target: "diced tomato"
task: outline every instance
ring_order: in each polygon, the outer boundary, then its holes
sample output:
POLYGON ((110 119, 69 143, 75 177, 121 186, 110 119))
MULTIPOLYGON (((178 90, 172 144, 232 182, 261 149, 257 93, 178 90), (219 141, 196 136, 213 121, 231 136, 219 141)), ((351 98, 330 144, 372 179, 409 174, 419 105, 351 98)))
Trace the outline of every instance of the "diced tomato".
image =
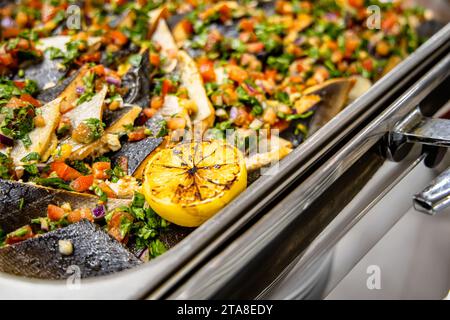
POLYGON ((252 19, 242 19, 240 22, 240 28, 245 31, 248 32, 253 32, 255 24, 255 21, 252 19))
POLYGON ((372 59, 368 58, 362 61, 362 65, 364 69, 370 72, 373 71, 373 63, 372 59))
POLYGON ((199 67, 199 71, 205 83, 206 82, 212 82, 216 80, 216 76, 214 68, 214 62, 206 58, 201 58, 198 63, 199 67))
POLYGON ((62 219, 64 217, 65 213, 64 209, 63 209, 60 207, 55 205, 49 204, 47 210, 47 217, 48 217, 50 221, 58 221, 62 219))
POLYGON ((145 130, 142 128, 140 128, 136 130, 129 133, 128 132, 128 137, 129 141, 139 141, 144 139, 145 138, 146 138, 145 130))
POLYGON ((384 16, 381 23, 382 30, 389 30, 395 25, 397 21, 397 17, 396 15, 392 13, 388 13, 385 18, 384 16))
POLYGON ((150 63, 155 66, 159 66, 160 64, 160 57, 159 55, 155 53, 151 53, 150 56, 150 63))
POLYGON ((108 223, 108 233, 116 239, 117 241, 122 242, 126 239, 127 235, 122 233, 123 228, 121 228, 122 224, 130 224, 134 221, 134 217, 129 213, 128 212, 124 212, 118 211, 120 212, 115 212, 108 223))
POLYGON ((86 219, 90 221, 94 221, 94 219, 91 210, 88 208, 80 208, 82 209, 77 209, 72 211, 68 214, 67 219, 69 223, 75 223, 81 221, 82 219, 86 219))
POLYGON ((192 23, 186 19, 185 19, 180 22, 182 27, 185 32, 189 35, 194 31, 192 23))
POLYGON ((93 183, 94 179, 94 176, 92 175, 88 175, 86 176, 82 176, 78 178, 71 183, 71 187, 76 191, 78 192, 82 192, 86 191, 90 188, 93 183))
POLYGON ((97 65, 91 68, 91 69, 97 76, 101 76, 100 77, 105 75, 105 70, 104 66, 100 64, 101 65, 97 65))
POLYGON ((168 79, 164 79, 162 84, 162 88, 161 91, 163 96, 164 96, 171 92, 173 88, 173 86, 172 81, 168 79))
POLYGON ((364 6, 364 0, 348 0, 349 5, 355 8, 360 8, 364 6))
POLYGON ((227 4, 223 4, 218 10, 220 18, 221 21, 224 22, 229 21, 232 16, 232 12, 230 8, 227 4))
POLYGON ((108 198, 117 198, 117 196, 115 192, 104 182, 102 182, 98 184, 98 187, 106 194, 108 198))
POLYGON ((247 51, 251 53, 259 53, 263 51, 265 47, 263 42, 256 42, 254 43, 247 44, 247 51))
POLYGON ((277 76, 277 71, 273 69, 271 70, 266 70, 264 74, 266 79, 269 80, 275 80, 277 76))
POLYGON ((186 120, 183 118, 179 117, 175 117, 167 120, 167 125, 168 129, 172 130, 183 129, 184 129, 186 125, 186 120))
POLYGON ((14 60, 11 54, 7 53, 2 53, 4 54, 0 54, 0 65, 9 66, 13 64, 14 62, 14 60))
POLYGON ((97 62, 99 62, 101 58, 101 53, 99 52, 94 52, 92 53, 84 54, 80 57, 78 61, 82 63, 97 62))
POLYGON ((19 35, 21 31, 20 28, 16 27, 11 27, 9 28, 4 28, 2 31, 2 37, 5 39, 13 38, 18 36, 19 35))
POLYGON ((31 96, 32 95, 26 94, 22 94, 20 97, 21 100, 24 101, 25 101, 31 104, 35 107, 40 107, 41 105, 40 101, 39 101, 31 96))
POLYGON ((160 96, 156 96, 152 97, 150 105, 151 108, 156 110, 160 109, 163 105, 164 103, 164 99, 160 96))
POLYGON ((241 83, 245 81, 248 77, 248 73, 243 69, 237 66, 231 65, 229 66, 228 67, 228 72, 230 79, 239 83, 241 83))
POLYGON ((20 89, 24 89, 26 85, 25 81, 13 81, 15 86, 20 89))
POLYGON ((93 173, 93 177, 97 179, 108 179, 110 176, 108 172, 107 171, 111 169, 111 163, 109 162, 95 162, 92 166, 93 173))
POLYGON ((285 130, 289 127, 289 122, 285 120, 278 120, 272 127, 273 129, 277 129, 281 132, 285 130))
POLYGON ((347 37, 347 39, 345 41, 345 56, 349 58, 358 47, 360 43, 360 40, 355 36, 350 36, 352 37, 347 37))
POLYGON ((56 172, 57 176, 66 181, 71 181, 76 179, 80 177, 81 173, 67 165, 67 164, 61 161, 56 161, 51 164, 51 170, 55 172, 56 172))
POLYGON ((31 226, 27 225, 25 226, 20 228, 8 234, 6 238, 6 244, 11 245, 19 242, 33 237, 34 235, 31 226))
POLYGON ((12 97, 8 102, 6 105, 6 107, 15 109, 17 108, 21 108, 27 106, 28 106, 29 103, 23 100, 16 97, 12 97))
POLYGON ((143 113, 144 111, 144 115, 148 118, 151 118, 156 114, 157 110, 153 108, 144 108, 143 113))
POLYGON ((128 41, 128 39, 125 34, 117 30, 113 30, 109 32, 109 36, 114 44, 121 46, 125 45, 128 41))

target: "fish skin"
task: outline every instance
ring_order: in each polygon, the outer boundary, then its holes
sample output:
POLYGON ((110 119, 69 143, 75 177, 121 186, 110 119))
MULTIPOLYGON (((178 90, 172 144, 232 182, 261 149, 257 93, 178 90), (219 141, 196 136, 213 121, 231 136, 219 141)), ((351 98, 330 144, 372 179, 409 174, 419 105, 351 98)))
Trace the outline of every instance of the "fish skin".
POLYGON ((66 88, 78 75, 80 71, 76 71, 71 75, 69 77, 65 78, 54 86, 47 89, 41 91, 37 96, 38 100, 45 102, 49 102, 55 100, 66 88))
POLYGON ((98 227, 85 219, 67 227, 55 230, 34 238, 28 239, 19 243, 1 248, 0 253, 0 271, 6 272, 22 276, 45 279, 66 279, 73 273, 69 272, 71 266, 78 266, 81 278, 100 276, 128 269, 142 263, 122 245, 98 227), (69 240, 73 246, 73 254, 64 256, 59 251, 58 240, 69 240))
POLYGON ((149 61, 149 52, 147 49, 142 55, 141 61, 138 67, 133 67, 123 76, 122 81, 122 85, 130 89, 127 93, 124 98, 124 102, 130 104, 134 104, 144 108, 148 107, 150 103, 150 92, 151 80, 150 76, 153 70, 153 69, 149 61))
MULTIPOLYGON (((48 83, 57 83, 60 79, 64 78, 68 71, 57 66, 61 63, 62 59, 58 59, 50 60, 50 52, 45 52, 41 61, 37 63, 31 64, 27 67, 23 69, 24 71, 24 78, 36 81, 39 89, 43 90, 48 83)), ((17 81, 18 80, 22 79, 17 77, 17 81)))
MULTIPOLYGON (((162 143, 164 139, 163 137, 150 136, 142 140, 134 142, 129 142, 127 141, 122 143, 122 148, 116 152, 112 154, 111 159, 114 163, 121 157, 126 157, 128 160, 128 174, 133 175, 134 173, 150 154, 162 143)), ((160 124, 164 117, 157 115, 147 121, 145 125, 155 136, 161 129, 161 124, 160 124)))
MULTIPOLYGON (((47 213, 47 208, 48 204, 61 205, 66 202, 70 203, 72 209, 82 208, 83 207, 94 208, 98 202, 98 197, 92 195, 66 191, 22 182, 4 180, 0 179, 0 228, 7 233, 11 232, 25 225, 30 223, 31 219, 41 217, 45 217, 47 213), (21 199, 24 199, 22 208, 20 208, 21 199)), ((108 199, 108 211, 118 207, 128 205, 132 202, 128 199, 108 199)))
POLYGON ((317 105, 316 110, 311 120, 309 132, 309 136, 317 131, 343 110, 347 102, 349 93, 353 86, 354 80, 346 78, 337 78, 326 81, 322 84, 307 88, 303 94, 315 94, 321 97, 322 99, 317 105))

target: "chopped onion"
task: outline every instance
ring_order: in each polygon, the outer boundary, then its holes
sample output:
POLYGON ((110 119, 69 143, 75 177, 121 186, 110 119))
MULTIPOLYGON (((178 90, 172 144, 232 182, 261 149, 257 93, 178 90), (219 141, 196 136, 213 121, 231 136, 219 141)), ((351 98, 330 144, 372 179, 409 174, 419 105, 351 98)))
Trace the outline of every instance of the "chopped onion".
POLYGON ((15 26, 16 25, 15 20, 11 19, 13 18, 7 17, 3 17, 5 18, 1 19, 1 27, 4 28, 11 28, 15 26))
POLYGON ((148 248, 147 248, 143 250, 138 256, 140 260, 144 262, 148 262, 150 259, 150 253, 148 248))
POLYGON ((2 144, 6 146, 10 147, 14 146, 14 140, 11 138, 2 134, 0 134, 0 144, 2 144))
POLYGON ((106 82, 113 85, 118 86, 122 85, 121 84, 121 80, 114 77, 108 76, 106 78, 106 82))
POLYGON ((257 92, 257 91, 254 87, 247 83, 246 84, 246 85, 248 89, 250 92, 250 93, 254 93, 253 94, 257 92))
POLYGON ((83 94, 85 92, 85 88, 81 86, 77 86, 79 87, 76 87, 76 93, 79 94, 83 94))
POLYGON ((237 107, 232 107, 230 110, 230 120, 234 120, 236 119, 238 115, 238 111, 237 107))
POLYGON ((102 218, 106 215, 106 211, 105 206, 101 205, 99 205, 92 209, 92 214, 93 212, 94 219, 100 219, 102 218))

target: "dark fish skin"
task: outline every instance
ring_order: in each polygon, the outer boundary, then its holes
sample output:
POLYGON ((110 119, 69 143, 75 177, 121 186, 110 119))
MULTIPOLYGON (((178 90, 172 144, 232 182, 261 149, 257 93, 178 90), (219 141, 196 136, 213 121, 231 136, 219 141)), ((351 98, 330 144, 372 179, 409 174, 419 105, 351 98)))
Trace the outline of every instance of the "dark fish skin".
POLYGON ((46 84, 51 83, 56 83, 66 75, 67 70, 58 68, 58 64, 61 59, 56 59, 54 60, 50 59, 48 51, 46 52, 41 62, 27 66, 28 67, 23 68, 24 72, 24 78, 36 81, 40 90, 44 88, 46 84))
POLYGON ((150 102, 150 91, 152 67, 149 61, 149 52, 147 49, 142 55, 141 61, 139 66, 133 67, 123 76, 122 81, 122 86, 129 88, 129 90, 124 98, 124 103, 134 104, 144 108, 148 107, 150 102))
POLYGON ((164 119, 160 116, 155 116, 146 122, 145 126, 150 129, 154 136, 150 136, 140 141, 134 142, 123 142, 121 149, 114 153, 111 158, 115 164, 118 161, 120 157, 126 157, 128 160, 128 174, 133 175, 136 170, 139 166, 163 141, 163 137, 155 137, 160 132, 161 128, 161 120, 164 119))
MULTIPOLYGON (((47 212, 47 207, 49 204, 60 205, 66 202, 70 203, 73 209, 85 207, 90 208, 94 208, 98 201, 98 197, 91 195, 65 191, 31 184, 18 182, 14 181, 0 180, 0 228, 7 233, 11 232, 29 223, 34 218, 46 216, 47 212), (23 200, 23 206, 20 205, 23 200)), ((130 199, 108 199, 108 209, 111 210, 119 206, 129 205, 130 199)))
POLYGON ((77 72, 79 71, 75 72, 70 76, 66 78, 65 78, 54 86, 50 88, 44 90, 39 93, 37 97, 40 100, 46 103, 47 103, 56 99, 64 90, 77 76, 79 72, 77 72))
POLYGON ((98 227, 86 220, 79 222, 28 240, 0 249, 0 271, 22 276, 45 279, 66 279, 73 273, 74 266, 79 267, 81 278, 85 278, 104 275, 134 267, 142 263, 137 258, 118 242, 98 227), (73 254, 65 256, 59 252, 58 240, 69 240, 73 246, 73 254))
POLYGON ((120 109, 115 111, 111 111, 107 108, 103 113, 103 121, 105 124, 107 129, 109 127, 128 113, 132 108, 133 107, 124 107, 120 109))

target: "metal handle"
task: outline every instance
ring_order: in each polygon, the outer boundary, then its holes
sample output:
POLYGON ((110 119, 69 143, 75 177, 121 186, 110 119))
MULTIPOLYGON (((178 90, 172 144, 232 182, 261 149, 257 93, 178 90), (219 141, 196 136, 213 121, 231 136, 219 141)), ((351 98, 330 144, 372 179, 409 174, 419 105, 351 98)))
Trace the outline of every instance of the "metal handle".
MULTIPOLYGON (((389 135, 389 147, 391 158, 395 159, 395 153, 403 149, 409 144, 414 143, 418 143, 429 146, 442 148, 443 147, 450 148, 450 120, 424 117, 419 108, 417 108, 403 119, 396 124, 393 130, 389 135)), ((439 213, 450 206, 450 167, 437 178, 424 190, 413 197, 414 206, 416 210, 432 215, 439 213)), ((427 151, 434 150, 438 150, 428 148, 427 151)))
POLYGON ((405 142, 418 143, 440 147, 450 147, 450 120, 431 118, 424 117, 418 107, 413 112, 406 117, 395 126, 393 134, 401 135, 404 138, 405 142))
POLYGON ((442 212, 446 208, 450 207, 450 168, 449 168, 440 175, 425 189, 421 192, 417 194, 413 197, 414 201, 414 206, 416 210, 432 215, 442 212))

